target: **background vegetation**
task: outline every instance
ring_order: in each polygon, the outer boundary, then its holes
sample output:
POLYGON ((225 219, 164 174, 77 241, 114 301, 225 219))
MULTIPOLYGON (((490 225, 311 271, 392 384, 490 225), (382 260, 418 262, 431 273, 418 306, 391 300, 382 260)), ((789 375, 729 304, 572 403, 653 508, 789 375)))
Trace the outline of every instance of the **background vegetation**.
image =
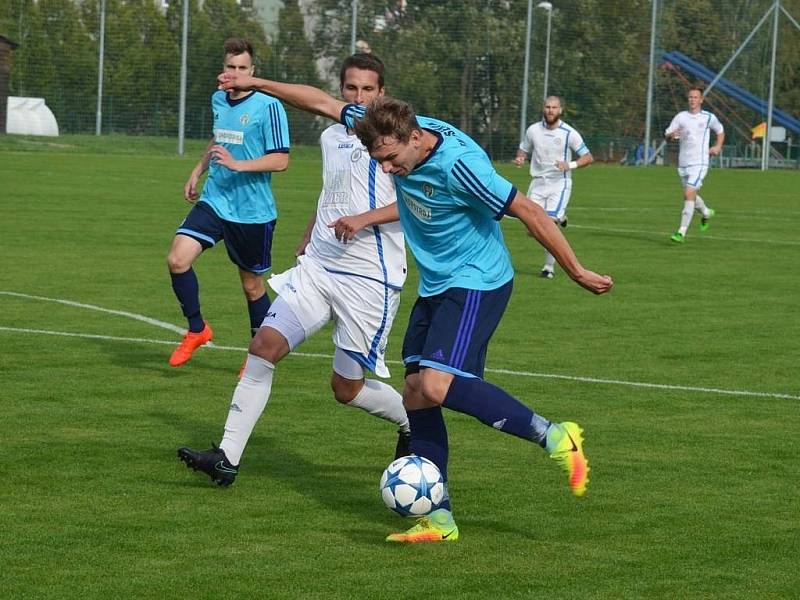
MULTIPOLYGON (((509 156, 518 143, 527 2, 519 0, 466 0, 456 4, 431 0, 410 0, 405 10, 386 0, 360 0, 357 36, 388 64, 388 92, 412 102, 419 112, 446 119, 472 135, 494 156, 509 156)), ((585 135, 596 157, 617 160, 622 149, 643 139, 650 37, 651 3, 646 0, 553 2, 549 91, 566 97, 568 119, 585 135)), ((287 0, 281 14, 278 34, 269 40, 250 10, 239 7, 234 0, 190 0, 188 71, 187 136, 208 137, 210 128, 209 99, 221 61, 221 43, 232 34, 250 38, 256 47, 260 75, 335 88, 339 61, 350 52, 351 0, 322 0, 311 4, 304 19, 296 0, 287 0)), ((11 86, 14 95, 45 97, 64 133, 93 133, 96 103, 99 2, 63 0, 0 0, 0 32, 21 44, 14 53, 11 86)), ((103 131, 174 136, 177 130, 179 69, 182 2, 172 2, 164 14, 153 0, 107 0, 105 88, 103 98, 103 131)), ((770 0, 661 0, 658 18, 657 49, 679 50, 716 71, 724 65, 771 4, 770 0)), ((800 115, 800 33, 783 14, 780 19, 776 105, 793 114, 800 115)), ((726 75, 759 97, 767 98, 771 27, 766 24, 726 75)), ((656 138, 675 112, 684 107, 685 80, 664 69, 658 69, 653 125, 656 138)), ((537 8, 534 18, 528 121, 536 120, 542 96, 547 12, 537 8)), ((722 97, 711 95, 709 105, 725 121, 731 143, 747 143, 748 129, 764 119, 722 97)), ((313 143, 322 124, 304 114, 291 114, 292 136, 296 142, 313 143)), ((783 0, 782 6, 800 21, 800 0, 783 0)))

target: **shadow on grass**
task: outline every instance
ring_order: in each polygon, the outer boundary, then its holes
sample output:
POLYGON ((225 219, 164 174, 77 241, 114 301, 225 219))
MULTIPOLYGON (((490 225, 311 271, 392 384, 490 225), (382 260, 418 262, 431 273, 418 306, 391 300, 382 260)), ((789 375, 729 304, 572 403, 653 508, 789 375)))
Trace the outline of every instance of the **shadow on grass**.
MULTIPOLYGON (((382 534, 406 529, 413 524, 413 520, 399 518, 383 507, 378 490, 378 483, 384 467, 384 459, 371 453, 337 459, 340 454, 336 449, 336 436, 332 433, 325 438, 313 443, 317 448, 293 449, 281 438, 259 436, 258 440, 251 440, 239 479, 235 485, 247 486, 249 481, 261 487, 270 487, 264 480, 279 482, 281 488, 289 488, 327 511, 344 514, 355 523, 365 523, 362 527, 353 527, 338 533, 347 535, 354 542, 384 545, 382 534), (377 525, 385 527, 384 532, 376 534, 377 525), (325 444, 330 444, 332 450, 326 453, 325 444), (310 457, 309 452, 317 452, 316 457, 310 457)), ((483 515, 462 515, 458 520, 460 527, 471 530, 471 535, 477 538, 484 529, 487 535, 501 533, 528 540, 537 539, 529 529, 483 515)), ((208 423, 167 412, 149 414, 186 433, 185 440, 197 440, 199 432, 209 429, 208 423)), ((190 477, 162 482, 176 488, 217 488, 203 472, 192 472, 190 477)), ((217 440, 223 428, 221 423, 213 428, 217 440)), ((177 449, 181 444, 176 444, 171 454, 178 463, 177 449)), ((232 488, 220 490, 223 494, 232 488)))

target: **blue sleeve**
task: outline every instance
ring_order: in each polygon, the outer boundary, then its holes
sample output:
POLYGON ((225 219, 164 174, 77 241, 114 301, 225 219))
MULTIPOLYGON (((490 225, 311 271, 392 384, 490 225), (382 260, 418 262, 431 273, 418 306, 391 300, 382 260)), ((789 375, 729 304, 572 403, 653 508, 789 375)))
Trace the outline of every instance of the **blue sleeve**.
POLYGON ((265 141, 265 154, 280 152, 289 153, 290 141, 288 122, 287 116, 285 110, 280 102, 275 101, 270 103, 266 107, 266 115, 263 126, 263 133, 265 141))
POLYGON ((355 104, 347 104, 342 110, 340 116, 340 123, 351 129, 352 129, 356 120, 363 118, 365 111, 365 107, 355 104))
POLYGON ((497 173, 488 157, 474 154, 464 155, 455 161, 450 172, 450 185, 460 204, 469 206, 496 220, 500 220, 506 212, 517 193, 517 189, 507 180, 497 173))

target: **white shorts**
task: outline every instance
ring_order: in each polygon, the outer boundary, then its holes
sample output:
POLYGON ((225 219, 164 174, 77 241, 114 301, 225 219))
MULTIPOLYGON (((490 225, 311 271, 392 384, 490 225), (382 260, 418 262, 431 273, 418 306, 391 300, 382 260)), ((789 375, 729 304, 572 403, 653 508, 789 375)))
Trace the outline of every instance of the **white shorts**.
MULTIPOLYGON (((333 320, 333 341, 335 346, 343 350, 355 360, 380 377, 389 377, 390 373, 385 364, 385 355, 388 338, 400 301, 400 292, 376 281, 358 276, 334 273, 330 273, 310 257, 300 256, 295 267, 283 273, 272 276, 268 281, 270 286, 290 308, 301 325, 306 339, 318 331, 329 321, 333 320)), ((266 317, 261 326, 272 326, 282 332, 280 326, 275 326, 270 321, 276 318, 274 314, 266 317)), ((284 333, 292 349, 303 340, 292 339, 284 333)))
POLYGON ((695 165, 687 167, 678 167, 678 172, 683 188, 690 187, 696 189, 700 189, 704 179, 708 171, 708 165, 695 165))
POLYGON ((571 177, 553 178, 536 177, 532 179, 531 183, 528 189, 527 196, 546 211, 549 216, 560 223, 565 219, 567 206, 571 195, 572 181, 571 177))

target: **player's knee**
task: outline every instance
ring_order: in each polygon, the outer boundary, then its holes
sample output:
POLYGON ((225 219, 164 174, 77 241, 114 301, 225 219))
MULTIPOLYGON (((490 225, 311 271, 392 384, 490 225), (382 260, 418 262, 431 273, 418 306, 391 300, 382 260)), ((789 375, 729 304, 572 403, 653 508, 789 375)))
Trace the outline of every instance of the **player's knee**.
POLYGON ((403 404, 406 410, 417 410, 431 407, 430 403, 425 402, 422 395, 420 372, 416 371, 406 375, 404 382, 403 395, 403 404))
POLYGON ((421 394, 422 398, 425 402, 440 405, 444 402, 449 386, 450 381, 437 376, 423 376, 421 383, 421 394))
POLYGON ((261 298, 266 291, 262 277, 257 278, 251 278, 242 281, 242 288, 245 295, 249 301, 253 302, 261 298))
POLYGON ((262 327, 250 342, 248 352, 274 364, 281 360, 289 351, 288 344, 285 339, 277 332, 270 328, 262 327))
POLYGON ((171 273, 182 273, 188 270, 191 266, 192 262, 174 252, 170 252, 167 257, 167 264, 168 268, 171 273))
POLYGON ((363 380, 348 380, 334 373, 332 376, 330 384, 335 398, 338 403, 347 404, 351 402, 358 394, 363 386, 363 380))

